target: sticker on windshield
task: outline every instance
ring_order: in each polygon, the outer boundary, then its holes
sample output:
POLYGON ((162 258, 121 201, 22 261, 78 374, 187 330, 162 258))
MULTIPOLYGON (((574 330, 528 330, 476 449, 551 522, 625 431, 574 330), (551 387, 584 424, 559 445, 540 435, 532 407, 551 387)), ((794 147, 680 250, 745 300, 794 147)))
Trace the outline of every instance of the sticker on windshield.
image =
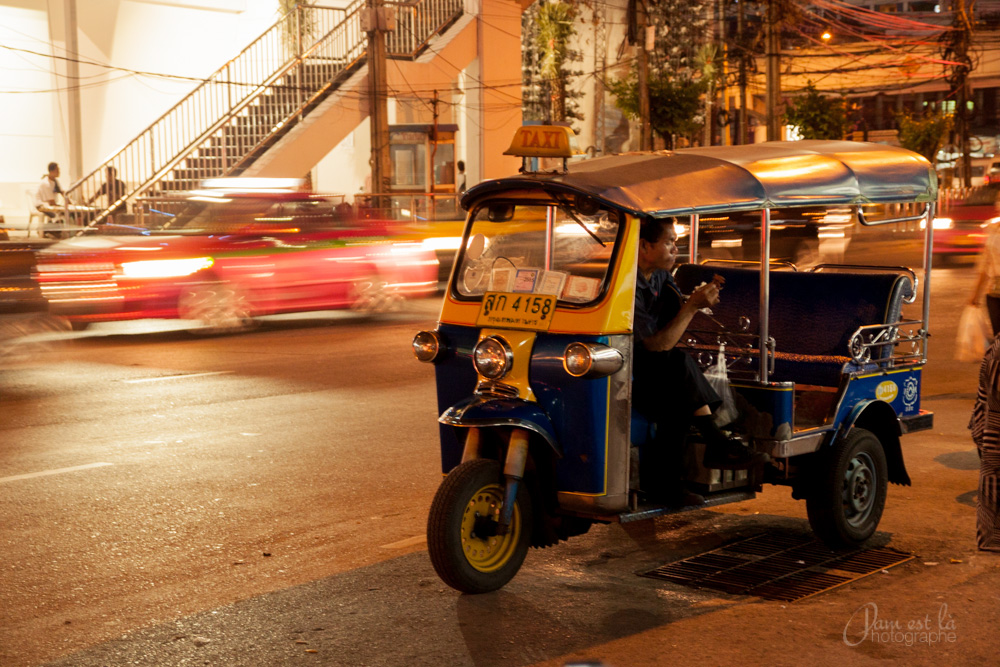
POLYGON ((558 297, 553 295, 509 293, 507 292, 488 292, 484 296, 476 322, 477 326, 488 327, 522 329, 544 331, 550 328, 558 297))

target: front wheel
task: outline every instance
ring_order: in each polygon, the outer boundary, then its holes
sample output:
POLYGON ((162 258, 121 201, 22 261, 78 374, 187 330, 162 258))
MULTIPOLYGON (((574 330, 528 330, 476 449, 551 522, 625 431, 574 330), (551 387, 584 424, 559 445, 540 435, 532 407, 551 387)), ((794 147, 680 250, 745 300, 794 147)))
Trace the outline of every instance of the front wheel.
POLYGON ((478 459, 463 463, 450 472, 439 488, 432 503, 428 523, 427 543, 431 561, 438 575, 446 584, 464 593, 483 593, 499 589, 512 579, 522 564, 529 547, 533 516, 529 491, 521 485, 515 504, 512 522, 506 534, 499 534, 497 519, 504 497, 505 483, 499 462, 487 459, 478 459))
POLYGON ((390 286, 387 282, 376 275, 368 275, 358 279, 352 284, 349 295, 349 300, 352 310, 374 314, 396 311, 401 308, 403 299, 390 286))
POLYGON ((246 294, 238 286, 226 281, 214 281, 189 286, 184 289, 178 301, 178 314, 180 319, 198 322, 201 326, 192 332, 204 335, 214 335, 240 332, 252 328, 254 324, 251 308, 246 294))
POLYGON ((835 549, 859 546, 874 534, 883 513, 888 485, 886 457, 880 441, 872 432, 861 428, 853 428, 846 437, 837 441, 821 460, 815 477, 817 485, 807 497, 807 514, 814 532, 829 546, 835 549))

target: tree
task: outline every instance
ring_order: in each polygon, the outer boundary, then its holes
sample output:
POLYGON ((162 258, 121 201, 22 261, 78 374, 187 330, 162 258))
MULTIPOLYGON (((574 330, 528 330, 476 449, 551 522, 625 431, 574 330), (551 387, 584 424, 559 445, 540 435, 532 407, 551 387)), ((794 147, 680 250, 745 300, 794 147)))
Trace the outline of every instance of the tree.
POLYGON ((896 115, 896 120, 899 131, 899 141, 902 146, 925 157, 934 165, 937 154, 952 126, 952 116, 937 112, 926 112, 918 117, 908 113, 896 115))
MULTIPOLYGON (((703 122, 700 114, 703 110, 701 98, 706 89, 705 81, 697 81, 676 79, 665 73, 659 72, 651 75, 649 82, 650 108, 650 122, 653 132, 663 139, 667 148, 672 150, 675 136, 689 136, 697 132, 703 122)), ((608 85, 609 91, 616 97, 616 105, 630 118, 635 119, 639 118, 639 108, 637 74, 634 69, 627 79, 611 80, 608 85)))
MULTIPOLYGON (((716 61, 718 53, 706 45, 704 37, 713 4, 704 0, 664 0, 647 4, 648 22, 655 30, 655 48, 648 53, 649 70, 650 124, 654 133, 663 139, 668 148, 673 148, 675 137, 693 138, 704 123, 704 105, 701 99, 711 88, 717 73, 716 61)), ((632 119, 638 118, 638 74, 633 66, 627 77, 608 81, 608 87, 616 99, 616 106, 632 119)))
POLYGON ((825 96, 818 92, 811 81, 806 87, 803 94, 796 98, 793 104, 785 114, 785 122, 798 128, 803 139, 843 139, 852 126, 848 115, 845 101, 841 98, 825 96))

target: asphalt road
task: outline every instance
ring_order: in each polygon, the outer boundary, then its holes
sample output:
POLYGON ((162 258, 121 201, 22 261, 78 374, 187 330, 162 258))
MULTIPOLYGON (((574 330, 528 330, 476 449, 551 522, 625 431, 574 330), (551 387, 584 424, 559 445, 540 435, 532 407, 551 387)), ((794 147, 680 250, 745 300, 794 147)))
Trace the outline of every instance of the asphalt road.
POLYGON ((336 313, 272 320, 248 335, 201 339, 179 331, 142 332, 141 326, 99 326, 2 373, 0 396, 0 665, 528 665, 595 659, 610 665, 843 663, 976 664, 995 662, 1000 558, 974 551, 975 454, 965 428, 977 376, 976 364, 950 361, 950 340, 972 282, 972 270, 959 264, 935 272, 931 357, 924 378, 924 406, 936 412, 934 431, 910 435, 904 444, 913 487, 892 487, 877 542, 918 555, 915 561, 800 603, 784 604, 687 588, 635 576, 638 572, 763 531, 808 532, 804 508, 783 488, 767 488, 757 500, 635 524, 602 526, 557 547, 532 551, 515 581, 496 594, 462 597, 436 579, 423 546, 427 509, 440 478, 432 374, 408 351, 411 333, 434 322, 437 302, 417 302, 409 311, 374 320, 336 313), (849 643, 847 628, 868 605, 876 605, 879 619, 906 625, 925 618, 954 623, 954 639, 849 643))

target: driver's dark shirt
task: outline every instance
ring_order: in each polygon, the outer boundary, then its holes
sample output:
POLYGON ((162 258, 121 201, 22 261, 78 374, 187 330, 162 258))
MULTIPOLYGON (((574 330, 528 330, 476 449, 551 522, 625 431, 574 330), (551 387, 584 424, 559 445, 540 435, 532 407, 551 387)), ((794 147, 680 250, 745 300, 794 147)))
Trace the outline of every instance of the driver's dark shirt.
POLYGON ((637 275, 633 328, 635 338, 640 342, 650 337, 674 318, 680 310, 682 303, 681 293, 669 272, 662 270, 655 270, 647 281, 640 271, 637 275))

